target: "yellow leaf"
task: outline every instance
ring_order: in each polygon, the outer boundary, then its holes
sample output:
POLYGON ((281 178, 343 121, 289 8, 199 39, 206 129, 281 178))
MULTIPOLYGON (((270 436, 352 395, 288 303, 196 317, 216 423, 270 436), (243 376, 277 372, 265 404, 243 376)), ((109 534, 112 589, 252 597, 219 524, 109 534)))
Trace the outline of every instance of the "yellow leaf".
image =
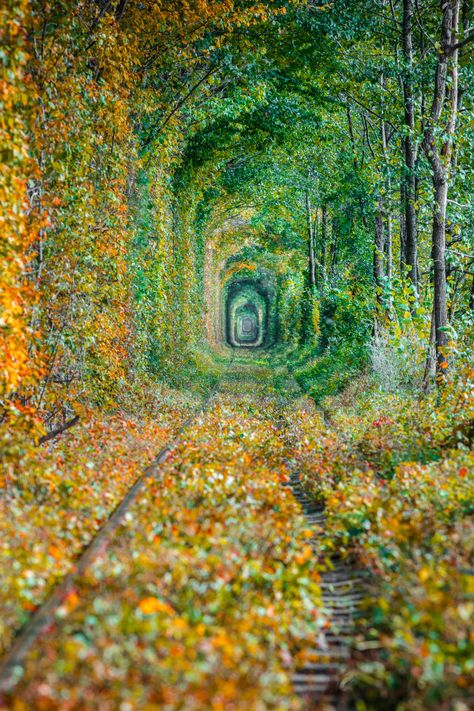
POLYGON ((431 571, 428 567, 424 567, 422 568, 421 568, 418 574, 418 576, 421 582, 425 582, 430 576, 431 571))

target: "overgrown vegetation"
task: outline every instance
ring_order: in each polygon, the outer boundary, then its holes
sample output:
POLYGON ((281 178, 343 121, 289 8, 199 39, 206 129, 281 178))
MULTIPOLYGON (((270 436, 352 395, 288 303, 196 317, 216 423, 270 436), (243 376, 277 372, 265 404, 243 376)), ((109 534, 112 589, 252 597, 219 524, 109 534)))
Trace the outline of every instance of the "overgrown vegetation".
POLYGON ((362 633, 375 650, 354 671, 361 707, 415 710, 431 707, 461 711, 472 702, 472 641, 466 626, 472 611, 472 541, 474 270, 472 4, 467 0, 106 0, 5 0, 0 10, 0 124, 2 168, 0 172, 0 449, 0 523, 7 536, 0 555, 15 564, 4 569, 5 648, 14 632, 69 567, 148 460, 227 370, 232 356, 234 387, 272 375, 272 388, 288 389, 288 371, 326 414, 327 420, 294 412, 294 443, 308 488, 327 503, 330 546, 337 546, 374 571, 374 605, 362 633), (228 340, 237 308, 248 315, 268 351, 231 356, 228 340))
POLYGON ((474 603, 473 544, 474 460, 472 450, 472 421, 474 413, 474 371, 471 365, 461 367, 455 376, 450 376, 441 395, 424 396, 405 390, 392 391, 381 386, 373 376, 356 381, 341 396, 323 401, 330 425, 318 414, 299 413, 293 420, 292 440, 297 450, 303 481, 314 497, 325 502, 327 515, 326 552, 337 550, 370 573, 367 605, 356 644, 360 651, 350 677, 360 708, 422 709, 426 708, 469 709, 473 698, 472 675, 473 643, 471 624, 474 603))
POLYGON ((151 481, 146 493, 129 512, 122 535, 64 603, 54 644, 31 656, 17 701, 20 709, 37 705, 50 709, 89 708, 96 703, 105 708, 144 705, 174 709, 208 709, 247 708, 296 709, 300 707, 290 688, 290 672, 305 656, 312 640, 326 622, 321 608, 318 571, 313 564, 309 540, 312 536, 290 491, 281 485, 288 479, 288 454, 276 423, 280 409, 276 400, 260 393, 258 410, 254 383, 253 393, 242 396, 221 395, 211 413, 204 416, 190 429, 174 453, 172 462, 151 481))
POLYGON ((104 523, 146 466, 168 442, 177 435, 180 424, 198 408, 201 399, 161 387, 156 387, 140 394, 140 406, 134 411, 122 409, 107 416, 97 410, 86 413, 83 423, 74 427, 63 439, 48 449, 44 447, 27 450, 24 456, 4 468, 5 479, 0 500, 0 525, 2 532, 0 551, 1 568, 0 621, 0 654, 7 650, 19 628, 45 599, 55 583, 71 570, 76 558, 104 523))

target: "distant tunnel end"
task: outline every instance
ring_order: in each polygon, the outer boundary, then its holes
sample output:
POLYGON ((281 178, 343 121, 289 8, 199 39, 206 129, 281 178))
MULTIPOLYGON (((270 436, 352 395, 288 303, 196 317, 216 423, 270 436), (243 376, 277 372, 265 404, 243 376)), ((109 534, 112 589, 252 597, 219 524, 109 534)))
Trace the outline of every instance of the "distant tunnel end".
POLYGON ((267 285, 258 280, 244 279, 237 279, 227 284, 225 288, 224 331, 227 344, 236 348, 268 348, 272 341, 272 295, 267 285))

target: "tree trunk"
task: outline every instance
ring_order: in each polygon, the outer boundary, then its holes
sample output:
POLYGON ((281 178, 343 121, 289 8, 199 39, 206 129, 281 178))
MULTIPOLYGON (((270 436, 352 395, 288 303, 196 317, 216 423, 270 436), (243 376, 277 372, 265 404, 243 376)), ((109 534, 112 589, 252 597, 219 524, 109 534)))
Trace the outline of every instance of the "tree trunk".
POLYGON ((322 211, 321 238, 321 262, 323 282, 327 281, 326 280, 326 269, 327 251, 328 229, 328 218, 327 207, 323 204, 322 211))
POLYGON ((336 219, 333 221, 332 236, 330 250, 330 265, 331 275, 334 275, 336 269, 338 256, 337 253, 337 234, 338 228, 336 219))
POLYGON ((354 132, 351 112, 349 104, 346 104, 346 112, 348 123, 349 134, 352 147, 353 155, 353 161, 354 169, 357 174, 358 170, 358 165, 356 149, 356 144, 354 132))
POLYGON ((388 207, 386 211, 385 230, 385 242, 384 247, 386 270, 386 274, 389 286, 391 284, 392 278, 393 268, 392 245, 393 240, 392 237, 392 218, 391 213, 388 207))
POLYGON ((314 244, 313 225, 311 217, 311 205, 308 191, 306 193, 306 210, 307 214, 308 236, 308 256, 309 278, 309 282, 312 289, 316 286, 316 269, 314 249, 314 244))
POLYGON ((374 278, 378 302, 382 303, 382 296, 381 292, 383 287, 384 271, 384 261, 383 257, 384 253, 384 205, 382 196, 379 196, 378 201, 375 229, 374 256, 373 264, 374 278))
POLYGON ((412 29, 413 15, 413 0, 403 0, 403 19, 402 24, 403 46, 403 52, 405 63, 405 70, 403 74, 404 118, 406 134, 403 140, 404 152, 404 209, 405 243, 404 260, 409 269, 408 275, 416 291, 418 287, 417 264, 417 230, 415 204, 416 200, 415 166, 416 162, 416 150, 414 140, 415 121, 412 72, 413 64, 412 29))
MULTIPOLYGON (((389 147, 388 143, 386 122, 382 118, 381 128, 382 149, 387 172, 386 179, 386 194, 387 198, 385 202, 383 211, 385 235, 384 244, 384 252, 386 271, 386 276, 390 285, 392 277, 392 227, 391 204, 391 179, 390 166, 389 147)), ((382 91, 385 85, 383 74, 381 80, 382 91)))
POLYGON ((403 276, 406 263, 406 237, 405 214, 405 184, 403 174, 402 176, 400 186, 400 215, 399 219, 400 235, 400 247, 399 258, 400 272, 403 276))
POLYGON ((433 279, 434 295, 435 336, 437 372, 439 382, 447 366, 445 348, 447 344, 447 293, 445 256, 446 246, 446 217, 449 175, 451 161, 452 141, 456 125, 458 101, 458 50, 451 50, 456 41, 459 21, 460 0, 441 0, 442 15, 440 48, 435 71, 433 100, 423 139, 423 148, 431 166, 434 191, 434 200, 432 238, 433 279), (435 132, 440 126, 446 95, 448 69, 451 77, 448 117, 444 132, 445 136, 440 148, 435 132))
POLYGON ((313 241, 313 227, 311 217, 311 204, 308 191, 306 191, 305 196, 308 235, 307 240, 307 256, 308 260, 304 275, 304 287, 302 295, 301 314, 301 322, 300 341, 301 345, 310 343, 314 336, 313 319, 313 308, 314 290, 316 282, 315 259, 313 241))
POLYGON ((446 262, 445 256, 446 244, 446 214, 448 187, 447 178, 443 169, 441 174, 433 177, 435 197, 435 202, 433 218, 432 239, 433 276, 434 292, 435 339, 438 368, 439 372, 443 372, 445 359, 444 350, 447 344, 447 336, 446 332, 447 320, 446 262))
POLYGON ((425 368, 422 387, 424 394, 428 391, 433 370, 433 357, 435 341, 435 317, 434 310, 432 310, 431 319, 429 341, 427 351, 427 355, 425 364, 425 368))

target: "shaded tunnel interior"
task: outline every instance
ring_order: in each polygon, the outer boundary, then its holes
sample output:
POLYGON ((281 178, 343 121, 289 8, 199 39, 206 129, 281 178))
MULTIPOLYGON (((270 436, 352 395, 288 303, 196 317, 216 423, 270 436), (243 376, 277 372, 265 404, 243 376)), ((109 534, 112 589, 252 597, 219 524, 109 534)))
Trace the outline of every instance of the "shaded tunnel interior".
POLYGON ((273 323, 274 319, 274 290, 262 279, 255 279, 241 278, 230 281, 224 288, 225 295, 224 302, 224 331, 227 344, 237 348, 266 348, 272 345, 274 337, 273 323))

